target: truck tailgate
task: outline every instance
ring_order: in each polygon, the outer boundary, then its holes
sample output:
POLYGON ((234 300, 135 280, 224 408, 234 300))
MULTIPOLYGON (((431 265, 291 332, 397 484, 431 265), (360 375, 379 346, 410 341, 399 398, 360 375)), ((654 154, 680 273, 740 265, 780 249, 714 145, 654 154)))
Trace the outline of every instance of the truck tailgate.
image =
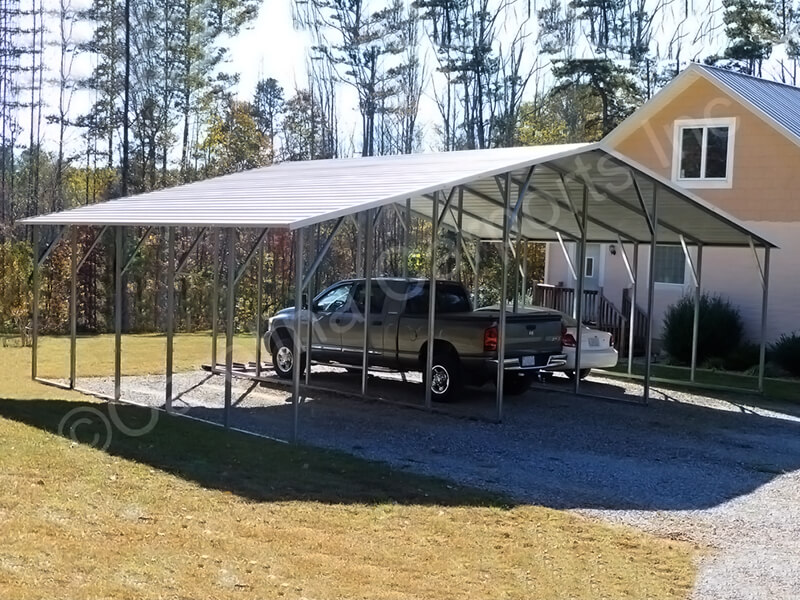
MULTIPOLYGON (((506 317, 506 337, 504 345, 506 357, 510 357, 543 353, 559 353, 561 349, 562 323, 560 314, 554 313, 517 313, 507 312, 506 317)), ((481 311, 482 314, 491 314, 499 318, 499 311, 481 311)))

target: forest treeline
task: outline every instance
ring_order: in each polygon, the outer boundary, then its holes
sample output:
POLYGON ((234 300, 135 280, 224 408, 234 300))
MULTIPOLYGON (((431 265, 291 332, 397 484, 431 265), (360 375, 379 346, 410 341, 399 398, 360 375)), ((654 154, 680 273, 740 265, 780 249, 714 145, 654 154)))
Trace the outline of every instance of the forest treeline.
MULTIPOLYGON (((790 0, 712 0, 697 5, 686 0, 387 0, 292 0, 294 26, 310 38, 303 82, 289 90, 267 75, 247 94, 238 88, 237 65, 229 62, 231 41, 270 6, 253 0, 0 0, 0 331, 25 331, 30 322, 33 231, 17 222, 23 218, 284 161, 415 152, 428 147, 450 150, 598 140, 662 87, 692 59, 761 76, 769 60, 769 76, 796 84, 798 9, 790 0), (355 130, 342 125, 342 114, 358 114, 355 130), (426 100, 436 109, 423 116, 419 109, 426 100)), ((129 230, 125 243, 129 252, 145 237, 126 274, 125 329, 150 332, 164 326, 166 237, 162 231, 129 230)), ((177 285, 179 326, 184 329, 208 328, 213 251, 222 247, 209 231, 192 247, 197 230, 178 231, 178 255, 192 249, 177 285)), ((112 323, 113 236, 106 232, 79 271, 79 325, 84 332, 107 331, 112 323)), ((402 248, 403 230, 397 214, 387 210, 376 223, 376 237, 382 249, 378 271, 424 273, 429 229, 423 221, 412 219, 411 249, 402 248)), ((44 265, 41 292, 42 326, 46 332, 63 333, 67 327, 70 258, 68 237, 58 242, 44 265)), ((294 255, 289 234, 270 231, 265 244, 265 314, 290 302, 294 255)), ((332 278, 361 272, 363 255, 354 223, 347 224, 314 284, 319 288, 332 278)), ((255 320, 255 267, 243 279, 237 296, 239 329, 249 329, 255 320)), ((497 291, 499 255, 487 246, 483 262, 483 301, 492 301, 497 291)), ((543 275, 543 250, 535 245, 529 249, 530 281, 543 275)), ((78 232, 79 253, 86 253, 100 232, 86 228, 78 232)), ((238 253, 244 258, 258 233, 239 232, 238 253)), ((443 246, 441 272, 452 272, 456 263, 443 246)), ((310 246, 329 233, 329 226, 320 226, 309 239, 310 246)), ((40 253, 59 231, 43 229, 40 253)), ((455 238, 445 234, 442 244, 454 248, 455 238)))

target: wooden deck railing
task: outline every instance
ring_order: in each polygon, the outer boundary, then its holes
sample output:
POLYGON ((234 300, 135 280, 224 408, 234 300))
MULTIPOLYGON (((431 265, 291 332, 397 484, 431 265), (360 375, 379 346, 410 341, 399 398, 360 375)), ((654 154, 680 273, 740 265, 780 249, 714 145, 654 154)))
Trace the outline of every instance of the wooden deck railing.
MULTIPOLYGON (((637 305, 634 311, 634 355, 644 354, 648 323, 646 312, 637 305)), ((630 314, 631 299, 630 298, 630 289, 623 289, 621 311, 627 318, 630 314)))
MULTIPOLYGON (((613 335, 615 346, 621 355, 627 355, 628 333, 628 312, 619 309, 603 295, 602 290, 584 290, 583 299, 583 321, 600 330, 607 331, 613 335)), ((556 286, 548 284, 537 284, 534 297, 534 304, 554 309, 572 315, 576 293, 574 289, 561 286, 556 286)), ((636 330, 638 334, 645 331, 637 325, 636 330)))
MULTIPOLYGON (((569 314, 573 314, 573 307, 575 300, 576 291, 572 288, 547 284, 537 284, 534 297, 534 304, 540 306, 551 308, 569 314)), ((601 308, 601 292, 597 290, 584 290, 583 295, 583 320, 593 322, 597 321, 598 316, 598 312, 601 308)))
POLYGON ((596 327, 601 330, 606 331, 612 334, 615 346, 621 355, 627 353, 627 345, 628 339, 626 335, 628 320, 621 311, 601 293, 599 293, 598 310, 596 321, 596 327))
POLYGON ((537 284, 535 288, 534 299, 534 304, 538 306, 542 306, 570 314, 572 313, 575 294, 575 289, 547 284, 537 284))

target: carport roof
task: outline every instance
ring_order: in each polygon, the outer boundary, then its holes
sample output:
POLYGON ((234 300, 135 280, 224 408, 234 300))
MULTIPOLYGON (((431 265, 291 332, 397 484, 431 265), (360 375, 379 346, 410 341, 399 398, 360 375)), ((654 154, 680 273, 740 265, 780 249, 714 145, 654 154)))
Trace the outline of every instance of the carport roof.
MULTIPOLYGON (((735 218, 623 156, 598 144, 571 144, 283 163, 23 220, 28 225, 262 227, 295 229, 410 199, 414 212, 428 217, 433 213, 433 193, 439 192, 440 209, 461 188, 462 231, 479 239, 496 239, 502 236, 503 210, 503 187, 508 177, 512 180, 512 205, 524 189, 519 221, 513 227, 529 240, 550 241, 581 238, 576 212, 581 210, 584 184, 588 194, 587 241, 596 242, 634 241, 648 244, 651 240, 647 214, 652 214, 653 197, 657 197, 660 243, 698 243, 711 246, 775 246, 735 218)), ((444 214, 444 223, 455 224, 458 199, 452 198, 444 214)))

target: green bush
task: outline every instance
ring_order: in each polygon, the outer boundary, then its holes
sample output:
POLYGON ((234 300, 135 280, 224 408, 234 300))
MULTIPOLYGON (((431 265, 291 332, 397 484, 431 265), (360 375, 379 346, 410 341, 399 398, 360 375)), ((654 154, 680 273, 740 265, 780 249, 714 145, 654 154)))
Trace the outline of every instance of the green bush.
POLYGON ((790 335, 784 334, 770 347, 770 357, 773 362, 786 371, 795 376, 800 376, 800 335, 795 332, 790 335))
POLYGON ((760 345, 749 342, 744 342, 730 352, 723 360, 723 369, 730 371, 746 371, 754 366, 758 366, 760 357, 760 345))
POLYGON ((716 371, 720 371, 725 370, 725 359, 721 357, 711 357, 698 365, 702 369, 716 371))
MULTIPOLYGON (((718 296, 702 294, 700 302, 697 355, 699 365, 714 357, 726 358, 740 344, 743 331, 743 324, 739 311, 729 301, 718 296)), ((694 297, 686 296, 667 309, 664 325, 664 349, 675 360, 685 364, 690 363, 692 352, 692 338, 694 315, 694 297)))

